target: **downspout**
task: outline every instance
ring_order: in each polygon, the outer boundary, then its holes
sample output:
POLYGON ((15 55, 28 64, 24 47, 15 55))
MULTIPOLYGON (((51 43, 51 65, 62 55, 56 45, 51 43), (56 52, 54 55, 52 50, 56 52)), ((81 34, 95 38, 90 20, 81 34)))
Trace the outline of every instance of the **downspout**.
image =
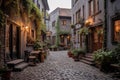
POLYGON ((107 23, 107 0, 104 0, 104 28, 103 26, 104 30, 104 36, 103 49, 106 50, 107 50, 107 26, 108 28, 107 23))

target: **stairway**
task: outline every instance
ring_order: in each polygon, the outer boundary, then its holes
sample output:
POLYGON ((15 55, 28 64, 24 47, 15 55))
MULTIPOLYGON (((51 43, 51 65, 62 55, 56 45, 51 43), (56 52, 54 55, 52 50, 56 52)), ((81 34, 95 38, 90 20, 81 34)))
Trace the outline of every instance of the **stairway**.
POLYGON ((86 53, 85 57, 83 57, 80 61, 86 64, 90 65, 94 65, 93 56, 93 54, 91 53, 87 54, 86 53))
POLYGON ((12 69, 14 71, 21 71, 28 66, 28 63, 25 63, 23 59, 18 59, 8 62, 7 63, 8 68, 12 69))

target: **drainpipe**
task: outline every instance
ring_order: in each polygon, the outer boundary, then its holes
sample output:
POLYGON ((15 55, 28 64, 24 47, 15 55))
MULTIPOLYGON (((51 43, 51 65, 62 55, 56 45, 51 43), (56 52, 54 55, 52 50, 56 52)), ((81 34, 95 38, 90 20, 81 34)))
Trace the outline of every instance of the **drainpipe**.
POLYGON ((104 30, 104 38, 103 47, 105 51, 107 48, 107 26, 108 28, 107 23, 107 2, 109 1, 105 0, 104 1, 104 28, 103 26, 104 30))

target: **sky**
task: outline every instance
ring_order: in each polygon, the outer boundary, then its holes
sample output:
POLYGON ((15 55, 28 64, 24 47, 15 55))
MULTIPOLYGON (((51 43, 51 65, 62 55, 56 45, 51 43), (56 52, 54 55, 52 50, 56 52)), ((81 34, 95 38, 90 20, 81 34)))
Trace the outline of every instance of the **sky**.
POLYGON ((71 8, 71 0, 48 0, 48 3, 50 8, 49 13, 56 9, 57 7, 64 8, 71 8))

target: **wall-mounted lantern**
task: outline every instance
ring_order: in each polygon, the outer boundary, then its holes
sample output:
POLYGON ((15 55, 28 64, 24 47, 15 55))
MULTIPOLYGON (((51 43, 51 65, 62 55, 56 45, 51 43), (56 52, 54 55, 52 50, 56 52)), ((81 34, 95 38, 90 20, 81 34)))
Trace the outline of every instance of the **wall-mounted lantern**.
POLYGON ((92 25, 93 25, 93 18, 90 18, 85 21, 85 26, 88 27, 92 25))

